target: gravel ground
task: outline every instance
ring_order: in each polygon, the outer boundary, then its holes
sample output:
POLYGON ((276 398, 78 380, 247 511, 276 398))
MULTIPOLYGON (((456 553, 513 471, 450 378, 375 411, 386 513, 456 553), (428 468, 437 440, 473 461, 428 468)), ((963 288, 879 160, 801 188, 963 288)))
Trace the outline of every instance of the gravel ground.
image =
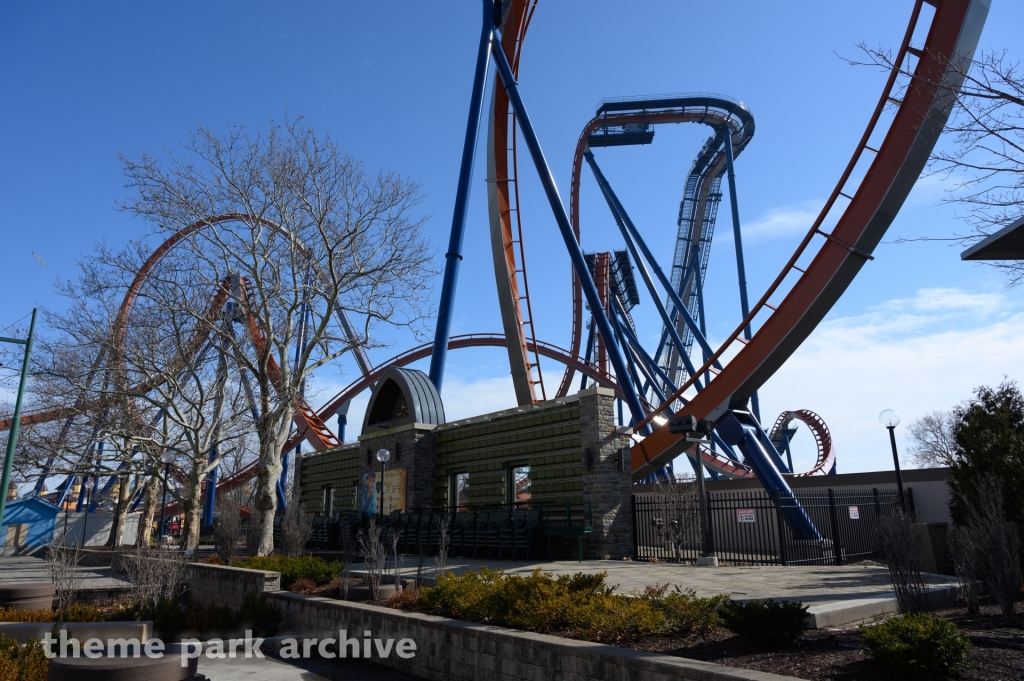
MULTIPOLYGON (((690 640, 667 637, 649 639, 633 647, 644 650, 795 677, 812 681, 890 681, 894 674, 878 665, 860 646, 857 627, 808 631, 800 641, 790 648, 779 651, 768 651, 748 645, 722 628, 708 638, 690 640)), ((970 636, 973 646, 970 667, 960 672, 955 678, 973 681, 1024 681, 1024 614, 1019 614, 1016 627, 1008 627, 995 605, 984 605, 978 617, 968 617, 962 607, 942 609, 932 613, 949 619, 970 636)))

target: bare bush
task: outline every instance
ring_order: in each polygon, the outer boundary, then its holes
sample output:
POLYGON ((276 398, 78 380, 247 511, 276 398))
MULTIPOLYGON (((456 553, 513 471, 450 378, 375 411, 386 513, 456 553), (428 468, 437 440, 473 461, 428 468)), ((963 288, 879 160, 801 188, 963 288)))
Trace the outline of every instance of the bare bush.
POLYGON ((438 520, 438 529, 439 535, 438 550, 434 557, 435 567, 435 580, 441 576, 446 570, 447 557, 450 549, 450 530, 448 522, 448 517, 445 515, 438 520))
POLYGON ((387 549, 382 537, 381 528, 377 526, 376 520, 371 519, 368 527, 359 540, 361 550, 364 555, 366 581, 371 593, 371 600, 378 600, 379 588, 386 563, 387 549))
POLYGON ((238 544, 244 537, 240 516, 240 506, 229 497, 221 497, 216 500, 216 513, 214 525, 214 541, 217 554, 225 565, 229 565, 237 550, 238 544))
POLYGON ((246 552, 248 556, 255 556, 259 555, 260 546, 263 539, 263 530, 259 521, 260 516, 253 514, 245 527, 246 552))
POLYGON ((998 480, 990 475, 980 477, 977 483, 977 496, 971 503, 964 497, 960 503, 967 510, 967 522, 960 527, 958 533, 968 544, 966 548, 970 555, 967 561, 974 561, 973 569, 985 583, 1009 622, 1013 622, 1015 618, 1015 603, 1020 591, 1022 578, 1020 560, 1021 544, 1016 524, 1006 519, 1003 494, 998 480))
POLYGON ((911 517, 897 508, 890 514, 884 515, 879 519, 878 528, 880 542, 887 562, 893 587, 902 612, 907 613, 924 611, 926 604, 924 593, 925 589, 920 570, 920 538, 914 527, 911 517))
POLYGON ((81 557, 80 548, 76 545, 68 545, 62 541, 50 543, 46 552, 46 573, 54 585, 58 610, 64 610, 76 600, 84 579, 78 568, 81 557))
POLYGON ((302 553, 312 533, 312 518, 304 512, 297 499, 290 502, 287 507, 281 525, 281 538, 282 548, 285 554, 290 557, 297 557, 302 553))
POLYGON ((950 549, 953 555, 955 570, 958 578, 961 596, 967 605, 968 614, 975 615, 979 614, 981 593, 980 584, 981 577, 980 564, 980 549, 976 544, 975 534, 967 527, 962 525, 954 525, 950 528, 948 538, 950 549))
POLYGON ((131 605, 139 609, 155 605, 162 599, 175 599, 183 592, 188 569, 184 554, 178 551, 154 550, 139 548, 133 553, 123 554, 121 565, 129 583, 129 598, 131 605))
POLYGON ((653 527, 660 540, 664 542, 673 552, 675 560, 681 560, 686 550, 691 547, 702 551, 700 520, 700 503, 696 483, 691 480, 674 480, 669 482, 660 482, 657 486, 660 501, 657 516, 652 519, 653 527))
POLYGON ((392 561, 392 573, 395 586, 398 591, 401 591, 401 573, 403 565, 402 557, 399 553, 398 548, 403 533, 397 528, 388 528, 386 535, 385 542, 392 561))

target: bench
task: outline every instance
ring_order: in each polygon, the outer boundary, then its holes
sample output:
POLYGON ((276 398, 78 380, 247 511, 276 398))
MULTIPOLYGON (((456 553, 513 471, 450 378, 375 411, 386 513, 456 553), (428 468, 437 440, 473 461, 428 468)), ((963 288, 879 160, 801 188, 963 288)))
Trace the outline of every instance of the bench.
POLYGON ((543 530, 547 537, 548 551, 548 560, 552 561, 551 546, 551 537, 576 537, 578 545, 578 560, 582 563, 583 555, 583 538, 593 532, 593 526, 591 502, 587 502, 581 518, 573 519, 570 503, 567 501, 565 505, 565 513, 564 524, 559 517, 552 521, 549 507, 545 506, 545 521, 543 530))

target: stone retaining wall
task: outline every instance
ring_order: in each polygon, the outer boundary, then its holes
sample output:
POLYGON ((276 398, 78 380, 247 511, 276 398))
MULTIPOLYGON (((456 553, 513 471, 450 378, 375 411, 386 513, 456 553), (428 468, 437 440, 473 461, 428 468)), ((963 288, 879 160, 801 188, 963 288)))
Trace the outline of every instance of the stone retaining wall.
POLYGON ((188 582, 190 589, 190 599, 207 606, 212 604, 239 608, 245 595, 250 592, 275 592, 281 589, 281 577, 279 572, 194 563, 189 565, 191 572, 188 582))
POLYGON ((579 641, 373 606, 287 592, 276 592, 270 597, 284 614, 282 632, 289 635, 337 639, 339 630, 346 630, 346 637, 362 639, 365 631, 382 640, 410 638, 416 643, 416 655, 405 660, 393 652, 385 659, 374 654, 374 662, 420 678, 441 681, 671 681, 683 679, 697 681, 782 681, 788 677, 589 642, 579 641))

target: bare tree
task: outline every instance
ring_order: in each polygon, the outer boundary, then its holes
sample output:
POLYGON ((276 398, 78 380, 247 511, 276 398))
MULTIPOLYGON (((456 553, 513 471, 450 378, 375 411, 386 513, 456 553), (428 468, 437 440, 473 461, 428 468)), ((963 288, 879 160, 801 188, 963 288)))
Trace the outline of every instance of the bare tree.
MULTIPOLYGON (((952 99, 953 113, 945 127, 953 143, 939 147, 929 162, 930 172, 950 182, 946 202, 966 207, 965 220, 972 231, 947 237, 931 236, 903 239, 897 241, 940 240, 970 246, 1024 215, 1024 77, 1019 63, 1005 50, 981 53, 970 63, 952 62, 945 77, 962 79, 963 84, 957 92, 947 91, 952 99)), ((862 44, 861 51, 868 56, 866 63, 888 69, 900 68, 904 86, 910 85, 916 77, 912 70, 916 58, 909 55, 903 63, 896 65, 891 51, 870 48, 862 44)), ((1024 281, 1024 261, 1011 260, 985 263, 1005 271, 1009 287, 1015 286, 1024 281)), ((847 60, 856 65, 866 62, 847 60)))
POLYGON ((234 500, 227 496, 219 496, 216 501, 214 532, 214 539, 217 554, 225 565, 229 565, 237 550, 238 543, 244 538, 240 517, 240 507, 234 500))
POLYGON ((659 503, 658 516, 653 519, 653 527, 658 537, 672 549, 676 561, 681 560, 687 548, 701 548, 700 525, 700 503, 696 483, 693 479, 681 478, 665 482, 659 482, 657 488, 659 503))
POLYGON ((450 531, 450 518, 447 514, 443 514, 438 520, 438 544, 437 551, 434 557, 435 567, 435 580, 445 573, 451 540, 450 531))
POLYGON ((184 591, 188 568, 182 552, 174 551, 151 550, 147 548, 138 548, 135 552, 121 555, 119 566, 126 576, 129 584, 129 599, 132 605, 139 609, 155 605, 162 599, 175 599, 184 591))
POLYGON ((959 581, 960 593, 967 606, 968 614, 975 615, 979 614, 981 593, 980 582, 982 578, 980 565, 982 548, 977 545, 977 537, 968 526, 955 524, 950 527, 948 537, 950 550, 953 556, 955 571, 959 581))
POLYGON ((953 434, 956 418, 954 412, 935 410, 911 423, 909 429, 911 440, 910 453, 914 464, 923 467, 949 467, 955 459, 956 446, 953 434))
POLYGON ((297 557, 302 553, 312 533, 312 519, 302 509, 298 499, 293 495, 288 504, 281 525, 281 539, 283 552, 290 557, 297 557))
POLYGON ((900 608, 905 613, 925 611, 925 589, 920 570, 920 538, 909 515, 896 508, 892 513, 886 514, 879 518, 878 527, 879 538, 890 574, 891 580, 900 608))
POLYGON ((68 544, 65 536, 60 542, 52 542, 48 545, 45 556, 47 574, 54 586, 59 610, 63 611, 75 601, 85 579, 79 570, 81 555, 79 548, 76 544, 68 544))
POLYGON ((378 601, 379 589, 386 564, 387 552, 386 544, 382 536, 382 529, 376 525, 376 519, 370 519, 368 527, 363 533, 359 540, 361 550, 364 555, 365 575, 365 580, 370 590, 371 600, 378 601))
POLYGON ((428 311, 429 254, 420 233, 422 221, 412 216, 419 199, 418 187, 394 174, 369 175, 330 138, 320 138, 300 120, 288 119, 257 134, 236 126, 223 134, 201 125, 182 146, 183 156, 168 151, 162 162, 147 154, 136 160, 121 158, 129 185, 139 192, 123 208, 149 221, 158 235, 179 235, 174 251, 188 266, 190 284, 211 294, 222 291, 244 320, 245 333, 237 335, 194 309, 194 324, 205 325, 254 381, 258 413, 259 471, 253 510, 264 533, 257 551, 268 555, 273 549, 272 521, 276 510, 276 485, 282 471, 281 454, 308 375, 356 347, 372 345, 371 330, 380 323, 417 329, 428 311), (350 335, 338 318, 352 313, 359 328, 350 335))
POLYGON ((1022 583, 1021 560, 1021 542, 1016 524, 1006 519, 1002 487, 990 473, 981 477, 977 484, 979 494, 975 500, 969 500, 961 494, 962 505, 967 509, 968 521, 958 528, 959 541, 954 543, 954 559, 958 543, 961 551, 969 553, 960 560, 966 560, 969 564, 963 570, 983 579, 992 595, 999 604, 1006 619, 1012 624, 1015 619, 1015 603, 1020 594, 1022 583))

